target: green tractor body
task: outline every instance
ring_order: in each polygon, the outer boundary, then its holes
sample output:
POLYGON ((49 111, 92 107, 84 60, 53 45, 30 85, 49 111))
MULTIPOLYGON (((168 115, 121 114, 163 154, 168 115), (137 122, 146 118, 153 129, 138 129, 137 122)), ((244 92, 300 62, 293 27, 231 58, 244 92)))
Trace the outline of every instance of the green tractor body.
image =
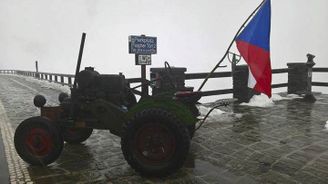
POLYGON ((138 103, 134 94, 143 94, 130 87, 123 74, 113 75, 101 75, 91 67, 86 67, 84 71, 80 71, 81 60, 85 37, 83 33, 75 76, 74 84, 71 90, 71 95, 60 93, 58 99, 61 105, 54 107, 45 107, 46 99, 40 95, 35 96, 34 104, 41 109, 41 115, 24 120, 16 129, 14 139, 16 151, 23 160, 32 165, 44 166, 53 163, 60 155, 65 141, 69 143, 80 143, 88 139, 92 133, 93 129, 100 129, 107 130, 121 138, 121 144, 123 155, 131 167, 141 175, 152 176, 165 176, 173 173, 182 167, 188 153, 191 139, 195 130, 195 125, 199 114, 196 104, 201 97, 201 93, 190 90, 182 90, 172 82, 171 69, 166 62, 163 72, 167 74, 167 84, 161 78, 155 81, 171 86, 166 90, 155 89, 153 96, 143 95, 138 103))
POLYGON ((96 129, 108 129, 112 133, 118 136, 121 136, 122 127, 124 123, 131 120, 135 115, 137 113, 147 109, 159 108, 172 113, 183 124, 187 126, 196 124, 198 113, 192 112, 192 109, 195 109, 195 102, 192 104, 182 101, 183 97, 177 96, 179 95, 174 96, 174 92, 167 92, 154 96, 149 96, 141 98, 138 104, 134 95, 128 88, 129 85, 122 74, 116 75, 101 75, 90 67, 87 67, 86 70, 81 71, 79 75, 83 74, 90 77, 79 77, 77 82, 78 86, 76 89, 72 89, 72 96, 62 99, 60 108, 56 108, 61 110, 61 118, 55 120, 59 122, 61 126, 82 127, 86 127, 96 129))
POLYGON ((143 175, 150 176, 163 176, 171 174, 182 167, 188 153, 191 137, 193 136, 195 125, 197 121, 198 111, 195 104, 201 97, 200 93, 187 91, 188 92, 176 92, 173 90, 151 96, 141 97, 138 103, 124 75, 102 75, 97 72, 91 67, 87 67, 82 71, 77 74, 76 87, 71 89, 71 96, 61 93, 59 96, 60 105, 55 107, 50 107, 44 106, 46 99, 38 94, 34 100, 34 104, 41 109, 41 115, 38 117, 32 117, 22 122, 16 130, 15 137, 15 144, 18 154, 27 162, 33 165, 47 165, 55 161, 59 156, 63 147, 64 141, 71 143, 79 143, 85 141, 92 133, 92 129, 98 129, 109 130, 111 133, 121 137, 121 145, 124 156, 129 164, 138 172, 143 175))

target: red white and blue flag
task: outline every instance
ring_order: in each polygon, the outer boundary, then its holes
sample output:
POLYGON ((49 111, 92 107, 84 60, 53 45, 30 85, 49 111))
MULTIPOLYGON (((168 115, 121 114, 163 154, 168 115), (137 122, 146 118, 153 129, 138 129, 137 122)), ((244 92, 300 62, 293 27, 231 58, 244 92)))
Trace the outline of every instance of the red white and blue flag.
POLYGON ((270 0, 265 0, 264 4, 260 8, 253 18, 243 30, 236 38, 237 47, 241 55, 247 63, 249 67, 249 71, 248 87, 253 88, 255 91, 266 94, 270 99, 271 95, 271 86, 272 76, 270 58, 270 39, 271 17, 271 4, 270 0))

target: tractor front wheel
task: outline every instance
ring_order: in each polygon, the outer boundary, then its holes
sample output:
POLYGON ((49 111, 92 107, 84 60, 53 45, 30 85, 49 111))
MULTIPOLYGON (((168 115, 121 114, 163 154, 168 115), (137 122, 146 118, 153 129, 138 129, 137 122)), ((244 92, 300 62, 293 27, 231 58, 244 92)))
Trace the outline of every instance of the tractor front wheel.
POLYGON ((76 144, 83 142, 88 139, 91 135, 93 131, 93 129, 91 128, 70 128, 66 127, 62 129, 62 134, 64 139, 67 143, 76 144))
POLYGON ((32 165, 40 165, 44 166, 49 164, 55 161, 60 155, 62 151, 64 142, 59 130, 50 120, 40 117, 33 117, 23 121, 17 128, 15 132, 14 138, 14 142, 16 150, 18 154, 23 160, 32 165))
POLYGON ((122 151, 125 158, 131 167, 142 175, 149 176, 165 176, 173 173, 182 167, 189 151, 190 141, 189 133, 186 127, 181 124, 173 114, 161 109, 148 109, 136 114, 133 120, 124 124, 121 142, 122 151))

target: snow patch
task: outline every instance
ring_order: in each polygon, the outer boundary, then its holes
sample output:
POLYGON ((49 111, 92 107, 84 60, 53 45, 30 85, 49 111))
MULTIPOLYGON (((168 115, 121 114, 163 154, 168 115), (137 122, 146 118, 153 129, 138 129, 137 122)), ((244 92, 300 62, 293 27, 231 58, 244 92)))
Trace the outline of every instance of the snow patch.
POLYGON ((243 117, 243 115, 239 113, 233 113, 234 117, 238 118, 239 119, 243 117))
POLYGON ((273 94, 271 98, 269 98, 264 94, 261 93, 260 95, 255 95, 250 99, 249 103, 241 103, 240 105, 248 106, 259 107, 270 107, 274 105, 274 102, 285 100, 291 100, 296 99, 303 98, 302 96, 295 94, 289 94, 285 97, 283 97, 278 94, 273 94))
MULTIPOLYGON (((211 109, 210 107, 206 107, 202 105, 199 105, 197 106, 200 112, 201 116, 205 116, 211 109)), ((211 116, 215 116, 220 115, 224 113, 225 113, 225 112, 219 109, 214 109, 211 114, 211 116)))
POLYGON ((56 83, 44 80, 37 79, 30 77, 21 76, 17 75, 21 78, 29 82, 35 83, 41 86, 41 88, 48 89, 52 89, 60 91, 65 93, 70 94, 70 87, 68 86, 56 83))
POLYGON ((325 129, 328 130, 328 120, 327 120, 325 125, 325 129))
MULTIPOLYGON (((222 114, 226 113, 225 112, 219 109, 214 109, 210 114, 207 119, 206 121, 212 122, 214 121, 218 121, 218 119, 222 118, 222 114)), ((197 107, 200 113, 200 114, 199 118, 203 119, 211 109, 210 107, 206 107, 202 105, 198 105, 197 107)))
POLYGON ((287 99, 296 99, 303 98, 303 97, 297 94, 288 94, 287 97, 287 99))
POLYGON ((275 101, 273 102, 278 101, 287 100, 290 98, 280 96, 279 94, 272 94, 272 98, 271 96, 272 101, 275 101))
POLYGON ((261 94, 259 95, 255 95, 250 99, 249 103, 241 103, 240 105, 246 106, 261 107, 270 107, 274 105, 274 104, 273 100, 269 98, 265 94, 261 94))

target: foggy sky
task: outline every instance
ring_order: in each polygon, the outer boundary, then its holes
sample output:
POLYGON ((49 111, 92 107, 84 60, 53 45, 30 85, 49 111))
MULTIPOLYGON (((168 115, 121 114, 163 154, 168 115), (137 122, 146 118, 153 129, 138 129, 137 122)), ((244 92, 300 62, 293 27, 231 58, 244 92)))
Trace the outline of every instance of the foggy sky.
MULTIPOLYGON (((128 77, 139 77, 140 68, 134 65, 134 56, 128 53, 128 36, 144 34, 157 37, 158 43, 158 54, 152 56, 152 67, 163 66, 163 61, 169 61, 171 65, 187 67, 189 72, 208 72, 217 62, 221 58, 234 35, 243 22, 262 0, 235 0, 231 1, 213 0, 83 0, 0 0, 0 69, 8 69, 35 70, 34 62, 38 59, 40 71, 60 73, 74 73, 80 40, 82 32, 86 32, 87 36, 82 66, 94 66, 100 73, 115 73, 122 72, 128 77)), ((328 0, 272 0, 271 52, 272 68, 285 68, 288 61, 306 61, 306 54, 310 52, 317 56, 315 60, 318 66, 327 67, 328 54, 327 50, 328 36, 327 32, 328 26, 328 0)), ((237 51, 234 45, 232 51, 237 51)), ((228 60, 223 63, 229 65, 228 60)), ((327 76, 322 76, 323 81, 327 76)), ((229 66, 224 70, 230 70, 229 66)), ((273 81, 277 80, 273 75, 273 81)))

